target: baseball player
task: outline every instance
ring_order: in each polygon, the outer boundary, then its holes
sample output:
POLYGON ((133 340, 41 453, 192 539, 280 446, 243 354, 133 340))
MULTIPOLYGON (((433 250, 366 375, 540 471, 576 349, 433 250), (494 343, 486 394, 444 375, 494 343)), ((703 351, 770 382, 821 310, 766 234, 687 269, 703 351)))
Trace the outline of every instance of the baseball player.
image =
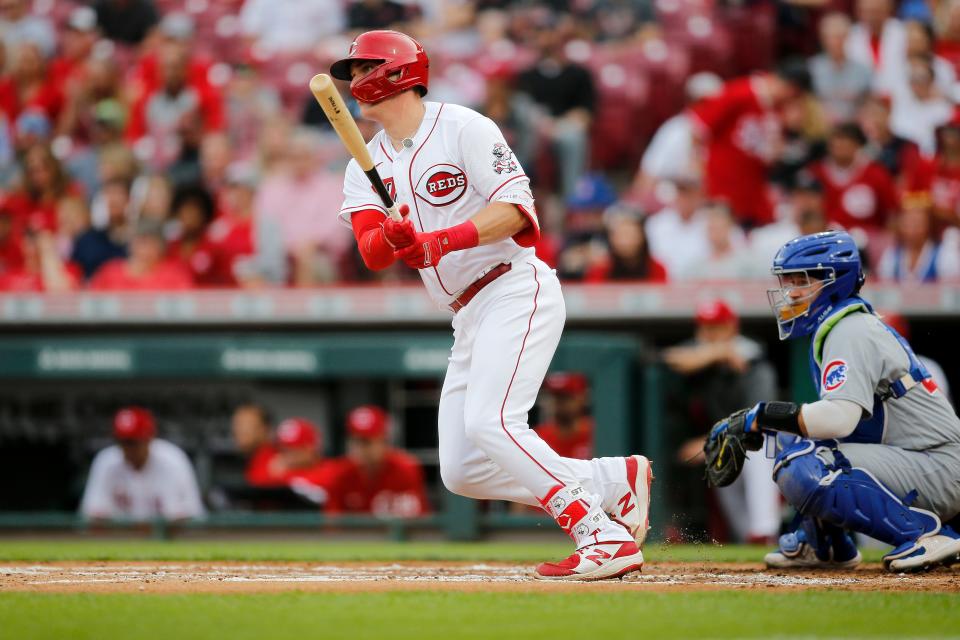
POLYGON ((389 219, 356 161, 347 166, 341 219, 352 226, 365 265, 377 271, 399 260, 418 270, 430 296, 453 314, 454 343, 439 405, 439 446, 441 478, 450 491, 473 498, 506 500, 544 507, 575 542, 576 552, 561 562, 540 564, 534 575, 542 579, 589 580, 616 577, 641 568, 643 559, 640 547, 648 527, 650 464, 643 456, 578 460, 561 458, 528 427, 527 418, 559 340, 565 317, 564 302, 555 273, 536 257, 532 248, 540 233, 528 179, 493 121, 462 106, 422 101, 428 90, 428 57, 419 43, 403 33, 373 30, 356 37, 347 57, 332 64, 331 76, 347 81, 364 117, 384 126, 368 145, 378 171, 406 217, 401 223, 389 219))
POLYGON ((821 399, 813 403, 763 402, 735 413, 714 425, 705 447, 708 480, 721 487, 737 478, 747 449, 758 450, 762 445, 764 432, 778 434, 773 476, 786 500, 801 514, 797 531, 781 536, 779 549, 765 557, 768 567, 854 568, 862 558, 848 532, 860 532, 895 547, 883 557, 885 566, 893 572, 916 571, 955 561, 960 550, 960 535, 945 523, 960 511, 960 420, 908 343, 876 314, 869 303, 858 295, 864 280, 858 249, 848 233, 833 231, 800 237, 785 244, 775 257, 772 270, 781 286, 767 292, 783 339, 810 338, 810 368, 821 399))
POLYGON ((159 517, 173 521, 204 517, 205 513, 193 468, 187 455, 177 446, 165 440, 155 438, 155 421, 151 411, 138 407, 127 407, 117 412, 113 422, 113 433, 117 444, 98 452, 92 464, 79 511, 90 520, 127 519, 138 521, 146 521, 159 517))
POLYGON ((388 436, 390 421, 388 414, 381 408, 373 405, 355 407, 346 417, 347 455, 332 462, 324 485, 328 498, 324 508, 326 513, 371 513, 375 515, 406 517, 421 516, 429 511, 422 468, 413 456, 389 445, 388 436))

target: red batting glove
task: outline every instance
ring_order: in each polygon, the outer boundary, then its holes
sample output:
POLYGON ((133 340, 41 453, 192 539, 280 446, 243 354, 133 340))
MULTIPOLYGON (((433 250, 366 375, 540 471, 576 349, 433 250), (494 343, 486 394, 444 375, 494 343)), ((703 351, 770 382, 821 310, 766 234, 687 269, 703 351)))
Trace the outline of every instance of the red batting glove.
POLYGON ((450 252, 474 247, 478 245, 479 239, 478 231, 473 221, 469 221, 450 228, 424 233, 416 233, 414 243, 394 253, 411 268, 422 269, 437 266, 444 255, 450 252))
POLYGON ((382 223, 385 240, 396 250, 408 247, 415 242, 416 235, 416 231, 412 223, 407 217, 409 213, 409 207, 405 204, 399 205, 399 212, 402 217, 402 222, 397 222, 389 217, 382 223))

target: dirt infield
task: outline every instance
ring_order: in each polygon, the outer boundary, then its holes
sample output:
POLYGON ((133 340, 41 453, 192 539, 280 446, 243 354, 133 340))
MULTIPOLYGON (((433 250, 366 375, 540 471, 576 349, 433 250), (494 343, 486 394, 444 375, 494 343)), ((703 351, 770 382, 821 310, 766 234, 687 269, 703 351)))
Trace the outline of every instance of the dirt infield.
POLYGON ((489 563, 418 562, 311 564, 304 563, 156 562, 76 562, 72 563, 3 563, 0 567, 0 591, 65 592, 107 592, 208 593, 300 591, 358 592, 401 590, 506 591, 593 589, 665 591, 706 590, 755 590, 838 589, 847 590, 960 592, 960 571, 943 569, 920 575, 889 574, 876 564, 848 572, 797 572, 765 571, 757 564, 658 563, 647 565, 643 571, 620 580, 583 584, 543 582, 531 578, 531 567, 489 563))

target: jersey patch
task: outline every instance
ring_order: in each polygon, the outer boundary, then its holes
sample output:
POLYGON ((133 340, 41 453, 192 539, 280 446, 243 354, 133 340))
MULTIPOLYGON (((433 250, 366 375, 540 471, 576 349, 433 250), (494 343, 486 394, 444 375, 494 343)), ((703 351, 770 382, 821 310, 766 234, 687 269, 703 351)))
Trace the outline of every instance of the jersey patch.
POLYGON ((419 181, 416 189, 417 195, 433 206, 440 207, 451 205, 458 200, 466 193, 468 184, 467 177, 463 170, 453 164, 438 164, 427 169, 419 181))
MULTIPOLYGON (((389 177, 387 178, 383 178, 382 181, 387 191, 395 202, 397 197, 396 192, 395 182, 393 177, 389 177)), ((376 194, 376 189, 371 185, 371 190, 376 194)))
POLYGON ((508 174, 518 170, 518 166, 513 158, 513 154, 509 147, 503 143, 498 142, 494 144, 492 152, 494 157, 493 166, 494 171, 498 174, 508 174))
POLYGON ((823 370, 821 389, 826 392, 831 392, 836 390, 843 386, 847 379, 848 366, 846 362, 840 359, 829 362, 823 370))

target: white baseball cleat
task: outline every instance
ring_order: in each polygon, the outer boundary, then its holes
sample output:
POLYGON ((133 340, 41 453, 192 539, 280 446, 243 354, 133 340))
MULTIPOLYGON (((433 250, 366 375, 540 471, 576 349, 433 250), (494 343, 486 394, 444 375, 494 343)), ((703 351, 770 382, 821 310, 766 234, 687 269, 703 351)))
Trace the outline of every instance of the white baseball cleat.
POLYGON ((852 569, 859 565, 862 560, 862 556, 858 550, 852 558, 844 560, 822 560, 816 556, 814 549, 809 544, 803 544, 795 554, 787 555, 782 549, 766 554, 764 559, 767 568, 788 569, 810 569, 843 570, 852 569))
POLYGON ((595 543, 579 549, 563 561, 556 563, 542 563, 535 569, 534 578, 542 580, 571 581, 589 581, 618 578, 635 571, 641 571, 644 561, 642 553, 638 545, 632 541, 595 543))
POLYGON ((619 500, 614 510, 610 515, 611 519, 626 528, 634 538, 638 547, 642 547, 650 527, 649 522, 649 514, 653 476, 651 463, 647 458, 641 455, 634 455, 625 458, 628 490, 619 500))
POLYGON ((960 536, 950 526, 943 526, 938 533, 921 537, 914 542, 912 546, 902 545, 888 554, 884 558, 884 565, 890 572, 907 572, 924 571, 940 565, 951 565, 955 563, 960 552, 960 536))

